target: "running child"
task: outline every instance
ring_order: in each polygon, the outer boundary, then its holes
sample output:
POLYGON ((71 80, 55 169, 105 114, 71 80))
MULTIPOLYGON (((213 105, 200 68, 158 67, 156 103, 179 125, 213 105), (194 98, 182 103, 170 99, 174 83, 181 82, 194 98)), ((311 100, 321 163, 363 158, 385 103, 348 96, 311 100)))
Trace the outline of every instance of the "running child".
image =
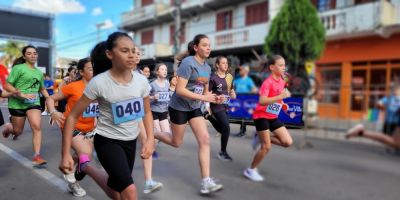
POLYGON ((245 177, 246 177, 253 181, 263 181, 264 177, 259 174, 257 168, 271 148, 271 143, 284 147, 289 147, 292 143, 292 138, 282 122, 277 118, 283 106, 287 108, 287 104, 283 103, 283 99, 290 97, 290 92, 285 87, 285 81, 283 77, 286 69, 285 65, 285 61, 283 57, 278 55, 273 55, 270 60, 269 67, 271 71, 271 75, 265 79, 259 91, 259 101, 253 114, 253 118, 261 146, 254 156, 253 160, 249 168, 245 169, 243 173, 245 177))

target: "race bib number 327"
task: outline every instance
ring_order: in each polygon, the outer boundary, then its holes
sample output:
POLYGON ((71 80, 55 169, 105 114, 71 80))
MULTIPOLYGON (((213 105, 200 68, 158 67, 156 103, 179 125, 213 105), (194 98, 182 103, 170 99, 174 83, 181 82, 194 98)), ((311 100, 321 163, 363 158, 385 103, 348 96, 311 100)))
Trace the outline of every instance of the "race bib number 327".
POLYGON ((114 103, 112 103, 112 111, 115 125, 116 124, 120 124, 129 121, 135 120, 143 117, 144 115, 143 99, 141 98, 134 98, 136 99, 132 99, 114 103))

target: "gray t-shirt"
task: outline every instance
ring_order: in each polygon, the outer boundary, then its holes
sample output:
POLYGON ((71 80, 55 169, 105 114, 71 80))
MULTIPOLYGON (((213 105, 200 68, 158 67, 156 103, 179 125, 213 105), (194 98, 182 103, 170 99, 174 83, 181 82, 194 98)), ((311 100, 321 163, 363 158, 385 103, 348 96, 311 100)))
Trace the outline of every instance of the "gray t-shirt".
MULTIPOLYGON (((198 63, 192 55, 183 59, 177 72, 177 76, 188 80, 186 87, 189 91, 199 94, 203 94, 205 84, 208 84, 211 72, 211 68, 206 62, 202 64, 198 63)), ((198 100, 193 100, 179 96, 176 92, 172 95, 169 106, 176 110, 183 111, 191 111, 200 108, 201 102, 198 100)))
POLYGON ((97 100, 99 104, 99 109, 100 111, 98 121, 96 128, 96 133, 105 137, 118 140, 127 141, 136 139, 140 131, 138 124, 142 119, 140 118, 116 124, 115 121, 116 117, 112 110, 112 104, 124 102, 126 99, 130 104, 126 104, 118 111, 123 113, 123 115, 130 112, 132 115, 132 110, 144 109, 138 105, 141 103, 137 104, 138 100, 148 96, 150 91, 150 87, 146 78, 138 73, 132 72, 132 78, 131 82, 124 84, 119 83, 112 79, 112 78, 108 69, 107 71, 95 76, 88 84, 84 92, 85 96, 92 100, 97 100))
POLYGON ((162 88, 157 82, 157 80, 155 80, 150 83, 151 88, 150 95, 150 96, 154 96, 154 95, 158 94, 158 100, 155 99, 150 101, 151 109, 152 111, 161 113, 166 112, 168 111, 168 107, 170 99, 169 90, 170 83, 166 80, 164 81, 164 85, 162 88))

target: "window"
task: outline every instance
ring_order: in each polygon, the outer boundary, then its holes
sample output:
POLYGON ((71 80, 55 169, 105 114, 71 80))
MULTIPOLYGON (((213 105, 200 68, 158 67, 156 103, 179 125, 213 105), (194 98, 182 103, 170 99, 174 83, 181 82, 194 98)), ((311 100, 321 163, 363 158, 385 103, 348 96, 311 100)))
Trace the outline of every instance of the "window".
POLYGON ((327 11, 333 9, 337 8, 336 7, 336 0, 312 0, 312 2, 320 13, 321 12, 327 11))
POLYGON ((223 12, 217 14, 217 17, 216 22, 217 20, 216 26, 216 30, 218 31, 227 30, 232 28, 232 10, 223 12))
POLYGON ((142 0, 142 7, 153 4, 155 2, 152 0, 142 0))
POLYGON ((337 68, 333 69, 321 69, 321 79, 319 79, 324 81, 319 81, 320 85, 320 97, 321 97, 320 101, 324 103, 339 103, 340 90, 341 86, 341 70, 340 68, 337 68))
POLYGON ((153 42, 153 30, 149 30, 147 31, 143 31, 141 34, 141 45, 152 44, 153 42))
MULTIPOLYGON (((181 25, 180 42, 181 44, 185 42, 185 23, 182 23, 181 25)), ((173 45, 174 43, 175 27, 175 25, 171 25, 170 28, 170 44, 173 45)))
MULTIPOLYGON (((170 0, 170 5, 175 5, 175 1, 177 0, 170 0)), ((186 2, 186 0, 180 0, 181 5, 182 3, 186 2)))
POLYGON ((369 88, 370 93, 369 96, 369 108, 375 108, 379 100, 380 99, 385 96, 386 90, 386 76, 387 70, 384 68, 380 69, 371 69, 370 73, 371 75, 370 83, 369 88))
POLYGON ((354 3, 355 5, 360 4, 368 3, 372 2, 376 2, 378 0, 355 0, 354 3))
POLYGON ((250 5, 246 7, 246 25, 251 25, 268 21, 268 1, 267 1, 256 4, 250 5))
POLYGON ((352 71, 351 88, 351 110, 354 111, 363 111, 365 110, 366 96, 366 89, 365 85, 367 84, 367 73, 366 69, 356 69, 352 71))

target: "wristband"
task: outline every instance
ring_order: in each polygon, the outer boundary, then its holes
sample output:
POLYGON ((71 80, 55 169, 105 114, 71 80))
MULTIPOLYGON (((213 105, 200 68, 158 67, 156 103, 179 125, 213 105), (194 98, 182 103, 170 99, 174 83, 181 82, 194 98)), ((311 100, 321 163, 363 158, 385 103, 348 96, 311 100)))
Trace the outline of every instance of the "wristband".
POLYGON ((51 115, 56 112, 58 111, 56 110, 52 110, 54 111, 50 111, 49 114, 51 115))

